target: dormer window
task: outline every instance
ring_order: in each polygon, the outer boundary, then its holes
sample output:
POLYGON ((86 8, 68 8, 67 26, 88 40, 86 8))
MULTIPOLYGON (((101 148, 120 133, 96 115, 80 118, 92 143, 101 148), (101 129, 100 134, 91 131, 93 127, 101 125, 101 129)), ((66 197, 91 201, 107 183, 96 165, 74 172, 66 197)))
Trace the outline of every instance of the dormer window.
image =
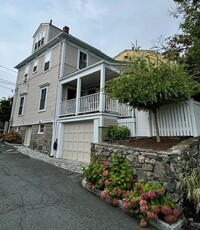
POLYGON ((79 69, 82 69, 86 67, 87 65, 87 54, 81 51, 80 50, 79 57, 79 69))
POLYGON ((44 44, 46 31, 41 32, 40 35, 39 33, 35 39, 35 41, 34 50, 35 50, 44 44))

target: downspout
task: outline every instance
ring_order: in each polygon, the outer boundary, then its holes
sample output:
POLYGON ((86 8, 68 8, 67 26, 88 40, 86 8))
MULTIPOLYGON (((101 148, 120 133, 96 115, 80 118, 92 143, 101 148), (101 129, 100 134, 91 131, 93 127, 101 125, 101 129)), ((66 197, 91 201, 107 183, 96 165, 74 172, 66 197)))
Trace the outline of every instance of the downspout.
MULTIPOLYGON (((60 108, 61 94, 61 85, 59 81, 64 74, 64 65, 65 61, 66 45, 66 41, 62 39, 61 44, 60 61, 59 65, 60 65, 58 76, 57 84, 57 88, 55 104, 55 113, 53 123, 52 139, 51 148, 51 155, 54 155, 54 151, 53 146, 54 142, 58 137, 58 120, 60 108)), ((59 146, 60 140, 58 140, 58 149, 55 157, 58 158, 59 156, 58 150, 60 149, 59 146)))

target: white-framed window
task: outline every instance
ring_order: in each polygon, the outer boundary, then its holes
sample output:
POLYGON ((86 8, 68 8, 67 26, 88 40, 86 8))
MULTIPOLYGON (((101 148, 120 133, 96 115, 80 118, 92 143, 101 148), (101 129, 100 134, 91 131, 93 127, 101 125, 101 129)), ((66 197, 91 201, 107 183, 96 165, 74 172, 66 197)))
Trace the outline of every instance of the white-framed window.
POLYGON ((35 39, 34 50, 35 50, 44 44, 45 40, 46 31, 41 32, 40 35, 39 33, 35 39))
POLYGON ((44 132, 44 124, 42 124, 40 123, 38 127, 38 134, 43 134, 44 132))
POLYGON ((50 63, 51 55, 51 51, 49 51, 45 54, 44 65, 44 72, 48 71, 50 68, 50 63))
POLYGON ((18 113, 19 116, 22 116, 24 111, 24 106, 25 96, 20 96, 19 106, 18 113))
POLYGON ((25 68, 24 79, 23 81, 25 84, 28 80, 29 70, 29 66, 28 64, 25 68))
POLYGON ((33 73, 37 72, 38 68, 38 59, 36 59, 33 64, 33 73))
POLYGON ((79 69, 83 69, 83 68, 87 67, 88 59, 88 55, 85 53, 81 51, 79 51, 79 58, 78 67, 79 69))
POLYGON ((40 95, 39 110, 40 111, 44 111, 46 109, 46 105, 47 93, 47 87, 42 87, 41 90, 40 95))

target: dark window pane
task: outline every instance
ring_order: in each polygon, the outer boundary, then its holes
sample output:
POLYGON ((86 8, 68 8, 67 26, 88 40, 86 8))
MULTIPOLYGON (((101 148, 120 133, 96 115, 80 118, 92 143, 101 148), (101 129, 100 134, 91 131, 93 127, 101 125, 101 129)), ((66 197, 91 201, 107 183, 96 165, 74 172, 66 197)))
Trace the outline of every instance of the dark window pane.
POLYGON ((34 72, 38 71, 37 70, 37 66, 34 66, 33 71, 34 72))
POLYGON ((18 115, 22 115, 23 108, 24 102, 24 97, 21 97, 20 99, 20 103, 19 108, 18 115))
POLYGON ((46 92, 46 88, 42 90, 41 94, 40 105, 39 109, 42 110, 45 108, 46 92))
POLYGON ((50 61, 49 61, 45 63, 44 67, 44 71, 47 71, 49 69, 50 65, 50 61))

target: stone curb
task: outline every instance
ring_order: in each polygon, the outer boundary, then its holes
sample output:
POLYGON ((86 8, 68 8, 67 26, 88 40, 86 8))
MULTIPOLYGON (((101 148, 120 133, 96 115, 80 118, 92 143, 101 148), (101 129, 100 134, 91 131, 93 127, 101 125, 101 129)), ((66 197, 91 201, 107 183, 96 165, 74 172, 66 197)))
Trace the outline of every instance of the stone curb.
MULTIPOLYGON (((183 221, 184 220, 180 219, 174 224, 168 224, 160 220, 155 221, 149 220, 148 221, 149 224, 154 227, 160 230, 181 230, 183 225, 183 221)), ((100 191, 96 189, 95 191, 89 189, 87 185, 87 181, 88 180, 84 179, 82 181, 82 186, 89 191, 94 194, 98 196, 100 196, 100 191)), ((118 207, 124 211, 126 210, 123 209, 122 202, 120 199, 118 202, 118 207)))

